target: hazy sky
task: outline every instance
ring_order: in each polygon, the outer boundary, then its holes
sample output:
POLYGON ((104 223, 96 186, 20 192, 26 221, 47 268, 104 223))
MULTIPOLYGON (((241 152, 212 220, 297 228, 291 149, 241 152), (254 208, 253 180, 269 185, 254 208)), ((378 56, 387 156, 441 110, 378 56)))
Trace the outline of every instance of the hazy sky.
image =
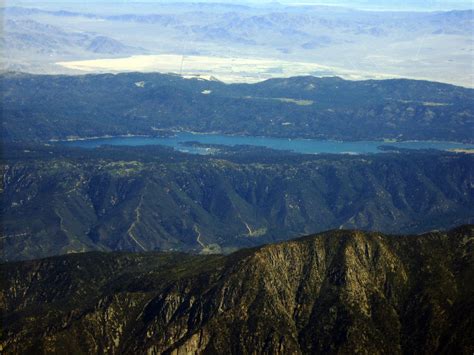
POLYGON ((474 0, 404 0, 400 1, 386 0, 312 0, 281 0, 280 3, 285 4, 321 4, 345 6, 353 8, 374 9, 395 9, 408 10, 412 9, 425 10, 441 10, 464 9, 470 9, 474 8, 474 0))
POLYGON ((442 11, 474 9, 474 0, 367 0, 262 0, 0 0, 0 5, 32 7, 42 7, 58 9, 74 10, 77 8, 88 8, 93 11, 95 3, 97 8, 115 6, 118 11, 118 5, 137 4, 141 3, 149 6, 153 4, 186 3, 217 3, 239 5, 264 6, 280 4, 284 6, 309 5, 321 5, 340 6, 360 10, 391 11, 442 11))
MULTIPOLYGON (((454 9, 459 8, 470 9, 474 8, 474 0, 351 0, 277 0, 279 1, 267 0, 262 1, 256 0, 172 0, 38 0, 6 0, 6 4, 10 5, 19 4, 50 3, 76 3, 80 4, 87 3, 107 3, 111 4, 115 3, 119 4, 130 3, 158 3, 189 2, 222 3, 235 4, 239 3, 246 4, 257 4, 262 5, 266 3, 276 3, 296 5, 301 4, 316 4, 337 5, 350 7, 367 8, 382 8, 401 9, 405 8, 432 9, 454 9)), ((5 0, 0 0, 0 4, 5 2, 5 0)))

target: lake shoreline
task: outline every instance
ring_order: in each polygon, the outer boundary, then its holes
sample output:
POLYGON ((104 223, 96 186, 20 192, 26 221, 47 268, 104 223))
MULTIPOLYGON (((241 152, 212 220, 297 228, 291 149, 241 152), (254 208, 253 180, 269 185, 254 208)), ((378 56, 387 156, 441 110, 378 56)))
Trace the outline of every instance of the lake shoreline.
POLYGON ((293 141, 315 141, 341 143, 379 142, 387 144, 414 143, 450 144, 459 145, 474 145, 474 142, 449 141, 437 140, 400 140, 389 138, 385 138, 366 140, 345 140, 330 138, 319 138, 287 137, 273 136, 255 135, 251 135, 235 133, 234 134, 215 131, 205 132, 168 129, 153 129, 157 132, 173 133, 173 135, 134 134, 110 135, 83 137, 72 137, 64 139, 56 139, 56 138, 48 140, 49 143, 62 143, 82 141, 89 141, 104 139, 129 138, 147 138, 151 139, 155 138, 160 139, 175 136, 178 134, 185 134, 209 136, 222 136, 247 138, 270 139, 277 139, 293 141))
POLYGON ((63 141, 54 141, 57 143, 86 148, 97 148, 104 145, 139 146, 152 145, 168 146, 178 151, 194 154, 203 154, 203 150, 196 146, 201 145, 210 147, 215 146, 227 146, 231 147, 244 146, 262 147, 282 151, 289 151, 304 154, 332 153, 337 154, 362 154, 392 152, 411 150, 431 150, 460 152, 474 149, 474 145, 456 142, 416 141, 373 140, 367 141, 345 141, 302 138, 287 138, 256 136, 234 135, 214 133, 204 133, 188 131, 170 132, 165 133, 175 133, 160 136, 150 135, 135 135, 129 134, 112 137, 108 136, 83 138, 79 137, 71 137, 63 141), (196 143, 194 149, 187 144, 192 141, 196 143))

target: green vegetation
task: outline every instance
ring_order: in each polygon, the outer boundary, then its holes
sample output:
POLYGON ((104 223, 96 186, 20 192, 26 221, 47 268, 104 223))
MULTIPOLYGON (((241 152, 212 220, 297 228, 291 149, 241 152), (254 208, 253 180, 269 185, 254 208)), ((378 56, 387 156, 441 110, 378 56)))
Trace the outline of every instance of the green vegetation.
POLYGON ((218 147, 212 156, 185 155, 164 147, 105 147, 87 150, 54 144, 46 140, 103 135, 168 133, 175 129, 292 137, 313 137, 347 139, 444 139, 472 142, 472 90, 434 83, 401 80, 354 82, 333 78, 319 79, 308 77, 272 80, 253 85, 227 85, 166 75, 133 73, 74 77, 3 74, 2 135, 5 145, 1 156, 2 236, 3 261, 56 257, 33 261, 13 262, 1 265, 0 310, 4 318, 0 338, 0 352, 11 353, 368 353, 473 353, 473 226, 465 226, 447 233, 435 232, 423 235, 392 236, 341 229, 365 229, 397 234, 446 229, 473 221, 473 154, 426 151, 394 150, 386 145, 384 154, 352 156, 344 155, 303 155, 246 146, 218 147), (323 234, 267 246, 259 245, 332 229, 323 234))
POLYGON ((409 152, 359 156, 319 155, 302 155, 248 147, 221 149, 221 153, 212 157, 188 155, 159 147, 110 147, 88 150, 58 146, 11 146, 7 147, 2 165, 3 183, 3 255, 6 260, 29 259, 68 253, 94 250, 113 251, 175 250, 202 253, 219 253, 330 229, 343 228, 360 228, 395 233, 447 228, 472 221, 474 197, 471 184, 474 166, 474 155, 434 152, 409 152))
POLYGON ((24 262, 0 264, 1 278, 0 310, 3 315, 3 327, 0 336, 0 344, 3 353, 198 353, 239 354, 262 353, 369 353, 373 354, 440 353, 470 354, 474 349, 473 329, 474 225, 460 227, 449 232, 434 232, 422 235, 397 235, 393 236, 355 231, 332 231, 287 242, 237 252, 228 256, 197 256, 175 253, 84 253, 24 262))
POLYGON ((347 81, 337 78, 296 77, 287 79, 273 79, 255 84, 237 84, 227 85, 220 82, 181 78, 175 75, 128 73, 115 75, 55 76, 36 76, 24 74, 3 74, 0 78, 2 82, 2 139, 9 142, 20 141, 24 142, 111 135, 151 135, 172 130, 296 138, 313 138, 347 140, 436 140, 473 142, 474 120, 474 90, 444 84, 409 80, 347 81), (144 83, 142 88, 135 83, 144 83), (201 94, 211 91, 211 95, 201 94))

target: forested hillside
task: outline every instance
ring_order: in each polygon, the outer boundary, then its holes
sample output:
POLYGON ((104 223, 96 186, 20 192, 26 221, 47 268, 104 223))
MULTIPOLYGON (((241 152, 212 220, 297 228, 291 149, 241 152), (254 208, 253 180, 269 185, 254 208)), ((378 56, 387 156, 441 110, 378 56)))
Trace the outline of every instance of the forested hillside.
POLYGON ((167 134, 171 130, 227 133, 231 134, 348 140, 379 140, 383 139, 414 140, 435 140, 473 142, 474 120, 474 90, 438 83, 409 80, 349 81, 336 78, 297 77, 286 79, 273 79, 255 84, 237 84, 227 85, 221 82, 198 79, 185 79, 175 75, 127 73, 114 75, 54 76, 36 76, 24 74, 5 74, 1 76, 3 96, 2 105, 2 138, 7 141, 43 141, 66 138, 132 134, 137 135, 167 134))
POLYGON ((360 228, 395 233, 442 229, 473 221, 474 192, 473 188, 474 156, 467 154, 439 153, 389 153, 361 156, 277 154, 264 150, 249 150, 210 157, 188 155, 157 147, 108 147, 94 150, 72 149, 61 147, 33 147, 16 149, 9 147, 7 160, 3 162, 3 187, 4 257, 8 260, 32 258, 89 250, 128 250, 132 251, 171 250, 218 253, 335 228, 360 228))

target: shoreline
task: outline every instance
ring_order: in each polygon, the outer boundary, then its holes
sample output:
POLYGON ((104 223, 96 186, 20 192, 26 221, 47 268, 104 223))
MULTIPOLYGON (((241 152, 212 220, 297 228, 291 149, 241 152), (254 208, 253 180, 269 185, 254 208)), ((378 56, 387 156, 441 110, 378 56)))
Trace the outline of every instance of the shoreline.
MULTIPOLYGON (((464 146, 473 146, 465 149, 474 149, 474 142, 470 143, 455 141, 429 140, 399 140, 388 138, 357 140, 345 140, 330 138, 314 138, 267 136, 261 135, 250 135, 234 133, 235 134, 230 134, 217 131, 205 132, 180 130, 176 129, 154 129, 155 132, 170 132, 175 134, 172 136, 157 136, 149 134, 135 134, 113 135, 109 135, 85 137, 72 137, 64 139, 51 139, 47 142, 54 143, 85 141, 90 141, 103 139, 126 138, 154 138, 161 139, 174 137, 178 134, 184 134, 210 136, 215 136, 238 137, 245 138, 268 139, 275 139, 289 141, 315 141, 322 142, 345 143, 375 143, 388 144, 420 143, 443 144, 450 144, 464 146)), ((451 148, 451 151, 458 148, 451 148)))
POLYGON ((104 139, 125 138, 143 137, 145 138, 150 137, 148 138, 153 138, 153 136, 149 135, 139 135, 128 134, 124 135, 106 135, 102 136, 82 137, 78 137, 62 139, 51 139, 47 142, 54 143, 70 142, 83 141, 90 141, 104 139))

